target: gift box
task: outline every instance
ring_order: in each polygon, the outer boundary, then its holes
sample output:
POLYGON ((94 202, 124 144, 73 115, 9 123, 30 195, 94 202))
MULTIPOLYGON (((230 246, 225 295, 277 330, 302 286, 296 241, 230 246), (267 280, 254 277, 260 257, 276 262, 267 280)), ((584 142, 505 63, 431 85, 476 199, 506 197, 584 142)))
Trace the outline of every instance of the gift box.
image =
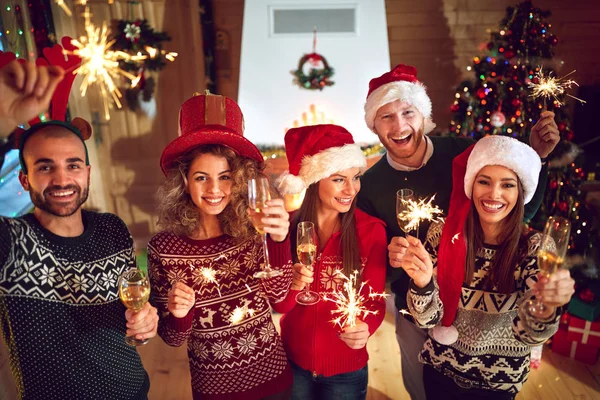
POLYGON ((556 353, 590 365, 595 364, 597 359, 599 349, 596 346, 579 343, 568 338, 568 331, 563 329, 559 329, 553 338, 552 345, 552 350, 556 353))
POLYGON ((567 330, 568 334, 568 339, 586 345, 591 345, 600 348, 600 321, 596 322, 588 321, 571 315, 569 319, 567 330))
POLYGON ((568 306, 568 310, 570 314, 588 321, 593 321, 597 320, 600 316, 600 302, 598 298, 594 298, 592 302, 588 302, 577 296, 573 296, 568 306))

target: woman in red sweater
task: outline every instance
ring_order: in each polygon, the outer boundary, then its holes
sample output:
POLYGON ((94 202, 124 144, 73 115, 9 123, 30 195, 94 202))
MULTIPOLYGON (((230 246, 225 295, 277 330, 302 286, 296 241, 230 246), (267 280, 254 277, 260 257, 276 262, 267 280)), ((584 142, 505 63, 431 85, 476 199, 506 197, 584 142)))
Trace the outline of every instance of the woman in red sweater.
POLYGON ((167 178, 158 193, 159 224, 164 230, 153 237, 148 245, 149 265, 152 288, 152 302, 159 310, 160 317, 158 333, 169 346, 180 346, 187 341, 193 399, 288 399, 291 389, 292 375, 280 338, 271 319, 270 304, 284 300, 292 279, 289 243, 284 242, 289 228, 288 216, 281 200, 272 200, 265 209, 270 217, 262 219, 269 237, 270 262, 273 268, 284 271, 282 276, 256 280, 253 276, 264 262, 262 242, 250 222, 248 214, 248 179, 260 175, 264 167, 262 155, 256 147, 243 137, 243 117, 237 104, 224 96, 204 95, 191 98, 183 104, 180 113, 180 136, 166 147, 161 157, 161 167, 167 178))
POLYGON ((366 343, 381 323, 385 313, 385 301, 381 298, 368 298, 369 292, 384 292, 386 270, 387 242, 384 222, 356 209, 356 196, 360 188, 360 177, 366 166, 366 160, 359 146, 355 144, 350 133, 338 125, 318 125, 287 130, 285 138, 286 151, 290 169, 278 179, 277 186, 282 194, 296 194, 307 189, 301 208, 293 215, 290 227, 290 239, 294 262, 294 282, 286 300, 274 306, 275 310, 286 314, 281 318, 281 332, 284 345, 294 373, 293 399, 365 399, 368 379, 366 343), (333 324, 335 303, 323 300, 323 295, 331 295, 331 291, 343 291, 343 281, 336 271, 341 271, 348 278, 355 270, 364 284, 362 293, 367 300, 366 308, 373 313, 356 322, 355 326, 333 324), (297 224, 302 221, 314 222, 318 237, 317 254, 312 270, 299 263, 295 246, 297 224), (305 284, 320 295, 322 300, 312 305, 297 304, 296 297, 305 284))

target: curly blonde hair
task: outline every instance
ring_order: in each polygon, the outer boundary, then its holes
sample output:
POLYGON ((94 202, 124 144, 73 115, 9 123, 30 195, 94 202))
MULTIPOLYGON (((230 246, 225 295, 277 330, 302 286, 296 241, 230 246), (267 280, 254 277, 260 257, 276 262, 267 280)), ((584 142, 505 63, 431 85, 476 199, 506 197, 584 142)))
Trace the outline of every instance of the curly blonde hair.
POLYGON ((247 212, 248 204, 248 180, 262 174, 265 164, 245 157, 239 156, 230 148, 220 145, 201 145, 175 160, 175 165, 167 171, 167 180, 159 187, 156 196, 157 200, 158 224, 161 229, 171 231, 176 234, 189 236, 193 235, 198 228, 202 218, 198 209, 185 189, 185 179, 192 161, 201 154, 210 154, 223 157, 227 160, 232 172, 232 188, 230 201, 226 208, 217 216, 224 233, 232 237, 242 239, 257 233, 251 223, 247 212))

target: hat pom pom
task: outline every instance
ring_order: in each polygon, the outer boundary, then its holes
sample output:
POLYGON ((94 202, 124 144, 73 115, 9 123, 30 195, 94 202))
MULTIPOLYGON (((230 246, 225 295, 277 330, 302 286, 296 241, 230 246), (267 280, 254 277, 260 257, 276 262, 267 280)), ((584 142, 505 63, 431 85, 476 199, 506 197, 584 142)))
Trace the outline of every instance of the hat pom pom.
POLYGON ((456 342, 458 338, 458 332, 456 328, 452 325, 448 327, 437 325, 432 330, 431 334, 434 340, 441 344, 446 345, 450 345, 456 342))
POLYGON ((281 195, 282 194, 296 194, 302 192, 306 187, 303 179, 295 175, 289 173, 289 171, 285 171, 276 181, 276 185, 281 195))

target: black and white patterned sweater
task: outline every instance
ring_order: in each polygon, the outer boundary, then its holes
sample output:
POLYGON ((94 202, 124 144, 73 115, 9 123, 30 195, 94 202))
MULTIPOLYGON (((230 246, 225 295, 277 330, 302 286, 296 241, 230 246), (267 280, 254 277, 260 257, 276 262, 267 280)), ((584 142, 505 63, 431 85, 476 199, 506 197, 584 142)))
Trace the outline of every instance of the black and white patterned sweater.
POLYGON ((60 237, 43 228, 32 213, 17 219, 0 217, 0 323, 9 352, 10 364, 20 399, 83 399, 114 400, 145 399, 149 386, 148 376, 135 349, 125 344, 126 321, 124 315, 125 309, 118 297, 117 280, 122 271, 135 265, 132 237, 125 225, 116 215, 83 211, 84 233, 77 237, 60 237))
MULTIPOLYGON (((498 246, 486 245, 477 252, 473 279, 470 284, 463 284, 457 315, 453 324, 459 332, 458 340, 450 346, 443 345, 437 342, 429 335, 419 356, 421 362, 431 365, 437 370, 452 378, 462 388, 476 388, 517 393, 529 375, 530 348, 542 344, 557 331, 559 322, 558 313, 543 321, 535 320, 525 315, 520 308, 530 289, 537 281, 538 268, 536 255, 541 237, 541 233, 534 233, 528 239, 528 254, 521 264, 515 269, 515 284, 513 293, 507 294, 483 290, 485 279, 489 271, 491 262, 498 246)), ((440 300, 435 269, 437 262, 437 250, 444 223, 435 223, 430 227, 425 245, 434 263, 434 278, 428 287, 420 289, 411 281, 407 298, 409 309, 419 326, 430 329, 438 323, 443 315, 443 305, 440 300)))

